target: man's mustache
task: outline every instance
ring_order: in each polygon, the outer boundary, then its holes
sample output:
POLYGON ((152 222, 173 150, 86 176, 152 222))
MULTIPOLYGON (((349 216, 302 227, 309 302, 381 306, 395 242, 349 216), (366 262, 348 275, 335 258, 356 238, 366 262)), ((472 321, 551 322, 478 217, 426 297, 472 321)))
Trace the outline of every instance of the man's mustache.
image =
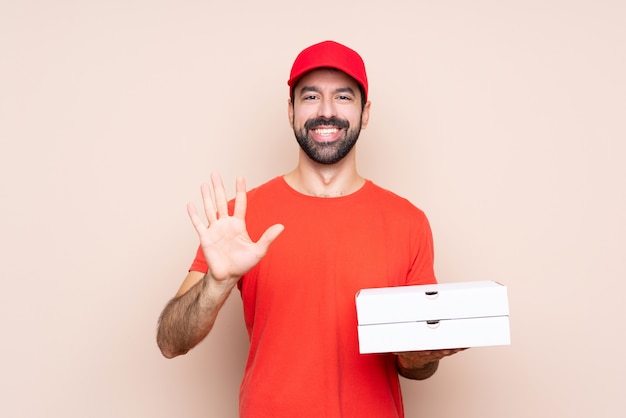
POLYGON ((318 117, 307 120, 304 125, 304 128, 308 130, 314 129, 321 126, 330 126, 335 127, 341 129, 349 129, 350 124, 347 120, 341 119, 333 116, 329 118, 323 117, 318 117))

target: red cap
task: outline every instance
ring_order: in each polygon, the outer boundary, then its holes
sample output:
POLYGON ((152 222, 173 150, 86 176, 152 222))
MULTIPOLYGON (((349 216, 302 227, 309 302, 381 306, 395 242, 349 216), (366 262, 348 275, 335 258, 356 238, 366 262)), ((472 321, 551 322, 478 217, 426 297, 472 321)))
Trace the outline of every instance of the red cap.
POLYGON ((288 84, 292 90, 299 80, 303 76, 308 72, 318 68, 332 68, 340 70, 355 79, 364 90, 365 100, 367 100, 368 90, 368 82, 364 62, 357 52, 343 45, 333 41, 325 41, 306 48, 297 56, 292 67, 288 84))

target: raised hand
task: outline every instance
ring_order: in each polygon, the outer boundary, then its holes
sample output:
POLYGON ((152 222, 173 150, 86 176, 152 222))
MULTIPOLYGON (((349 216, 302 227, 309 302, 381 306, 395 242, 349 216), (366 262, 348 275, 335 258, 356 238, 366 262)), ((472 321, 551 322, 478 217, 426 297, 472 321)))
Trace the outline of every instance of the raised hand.
POLYGON ((283 225, 278 224, 270 226, 256 243, 251 240, 246 229, 245 219, 247 204, 245 180, 240 176, 236 181, 236 192, 233 216, 228 214, 228 202, 222 180, 219 174, 211 173, 211 179, 212 187, 207 184, 202 184, 201 188, 204 210, 208 225, 203 224, 194 205, 190 203, 186 206, 192 223, 198 234, 202 250, 209 267, 212 276, 216 281, 237 280, 259 262, 265 255, 270 245, 284 229, 283 225))

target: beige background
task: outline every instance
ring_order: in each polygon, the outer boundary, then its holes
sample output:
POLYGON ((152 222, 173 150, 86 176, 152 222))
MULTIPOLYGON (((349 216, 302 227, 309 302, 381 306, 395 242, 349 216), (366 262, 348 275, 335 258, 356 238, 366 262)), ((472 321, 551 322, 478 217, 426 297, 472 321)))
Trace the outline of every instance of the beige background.
POLYGON ((161 357, 154 342, 156 318, 186 273, 198 242, 184 210, 187 201, 199 202, 198 187, 213 169, 222 172, 232 193, 235 175, 244 175, 252 187, 295 166, 296 147, 286 119, 287 75, 294 56, 305 46, 328 38, 357 48, 367 62, 371 82, 372 119, 359 144, 360 169, 365 176, 409 198, 428 213, 436 239, 436 268, 441 282, 495 279, 509 286, 513 345, 473 349, 445 361, 436 376, 425 382, 403 381, 407 417, 623 417, 626 370, 623 354, 626 226, 625 143, 626 3, 620 0, 399 1, 229 2, 177 0, 71 1, 0 0, 0 224, 1 330, 0 416, 7 417, 236 417, 239 384, 247 348, 238 295, 230 298, 211 337, 186 356, 168 361, 161 357))

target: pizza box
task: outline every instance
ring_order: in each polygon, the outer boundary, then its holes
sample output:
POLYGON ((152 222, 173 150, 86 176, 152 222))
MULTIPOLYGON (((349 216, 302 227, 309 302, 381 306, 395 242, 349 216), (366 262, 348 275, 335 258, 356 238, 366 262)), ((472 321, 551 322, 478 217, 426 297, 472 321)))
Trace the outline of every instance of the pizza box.
POLYGON ((359 347, 361 353, 378 353, 506 345, 510 345, 510 332, 507 287, 493 281, 466 282, 365 289, 360 290, 356 295, 359 347))

